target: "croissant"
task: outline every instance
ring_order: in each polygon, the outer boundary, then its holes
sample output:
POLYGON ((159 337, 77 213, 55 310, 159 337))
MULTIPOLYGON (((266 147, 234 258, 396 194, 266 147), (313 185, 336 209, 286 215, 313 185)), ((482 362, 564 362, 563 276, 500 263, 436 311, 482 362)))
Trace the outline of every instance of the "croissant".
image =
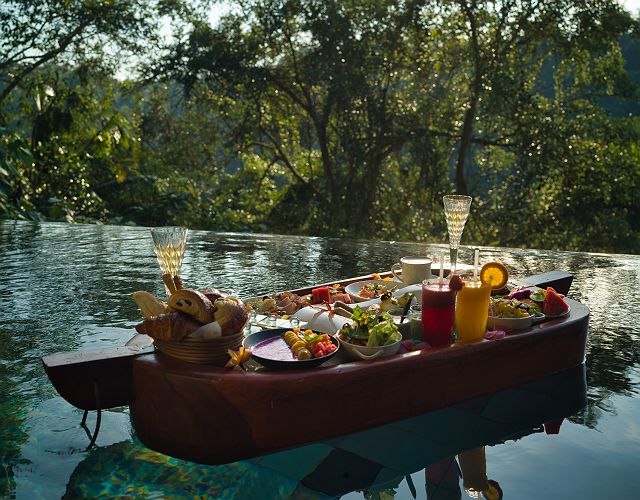
POLYGON ((205 324, 214 321, 214 315, 215 309, 211 301, 205 295, 198 291, 190 289, 176 289, 170 296, 168 300, 168 305, 172 308, 187 314, 205 324))
POLYGON ((239 332, 248 321, 248 307, 240 299, 233 297, 220 298, 214 302, 215 312, 214 319, 220 324, 222 335, 230 335, 239 332))
POLYGON ((132 294, 134 300, 140 309, 143 317, 148 318, 152 316, 156 316, 170 312, 168 305, 150 293, 145 291, 137 291, 132 294))
POLYGON ((141 334, 145 334, 157 340, 179 340, 200 328, 202 324, 189 316, 180 312, 169 313, 151 317, 146 319, 135 327, 137 332, 141 334))

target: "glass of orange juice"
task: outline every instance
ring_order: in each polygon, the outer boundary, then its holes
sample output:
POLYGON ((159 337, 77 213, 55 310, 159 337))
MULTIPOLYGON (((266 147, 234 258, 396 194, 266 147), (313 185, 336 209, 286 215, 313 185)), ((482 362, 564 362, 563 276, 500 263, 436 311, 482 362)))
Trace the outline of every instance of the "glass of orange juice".
POLYGON ((462 343, 476 341, 482 339, 485 333, 488 315, 488 309, 491 290, 491 286, 487 283, 483 283, 478 280, 464 281, 464 285, 457 295, 455 321, 457 333, 457 341, 462 343))

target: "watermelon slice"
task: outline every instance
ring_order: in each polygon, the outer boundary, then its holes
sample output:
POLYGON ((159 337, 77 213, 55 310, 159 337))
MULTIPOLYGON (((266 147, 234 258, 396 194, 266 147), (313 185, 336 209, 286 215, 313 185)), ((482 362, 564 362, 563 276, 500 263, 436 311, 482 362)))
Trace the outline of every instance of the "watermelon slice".
POLYGON ((552 287, 547 287, 546 294, 542 309, 543 314, 550 316, 559 316, 564 314, 569 311, 569 306, 564 300, 562 296, 555 291, 552 287))

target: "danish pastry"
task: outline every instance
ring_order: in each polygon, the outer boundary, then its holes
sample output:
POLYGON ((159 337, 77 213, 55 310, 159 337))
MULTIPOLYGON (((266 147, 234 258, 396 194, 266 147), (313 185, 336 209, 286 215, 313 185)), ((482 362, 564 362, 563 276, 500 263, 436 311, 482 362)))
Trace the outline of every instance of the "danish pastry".
POLYGON ((214 321, 214 317, 215 309, 211 301, 203 294, 197 290, 183 288, 175 290, 170 296, 168 300, 169 307, 187 314, 204 324, 214 321))

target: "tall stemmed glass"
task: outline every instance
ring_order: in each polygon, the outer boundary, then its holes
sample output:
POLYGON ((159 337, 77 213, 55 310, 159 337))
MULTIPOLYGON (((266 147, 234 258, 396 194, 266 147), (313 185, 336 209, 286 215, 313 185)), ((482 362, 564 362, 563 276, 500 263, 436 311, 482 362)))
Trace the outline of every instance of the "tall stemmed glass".
POLYGON ((165 284, 167 295, 170 295, 171 291, 166 284, 167 280, 172 281, 175 276, 178 276, 182 265, 186 245, 188 230, 183 227, 161 227, 151 229, 155 252, 160 266, 165 284))
POLYGON ((457 256, 461 238, 465 224, 469 214, 472 197, 463 195, 445 195, 443 199, 445 215, 448 229, 451 267, 451 274, 455 271, 457 263, 457 256))

